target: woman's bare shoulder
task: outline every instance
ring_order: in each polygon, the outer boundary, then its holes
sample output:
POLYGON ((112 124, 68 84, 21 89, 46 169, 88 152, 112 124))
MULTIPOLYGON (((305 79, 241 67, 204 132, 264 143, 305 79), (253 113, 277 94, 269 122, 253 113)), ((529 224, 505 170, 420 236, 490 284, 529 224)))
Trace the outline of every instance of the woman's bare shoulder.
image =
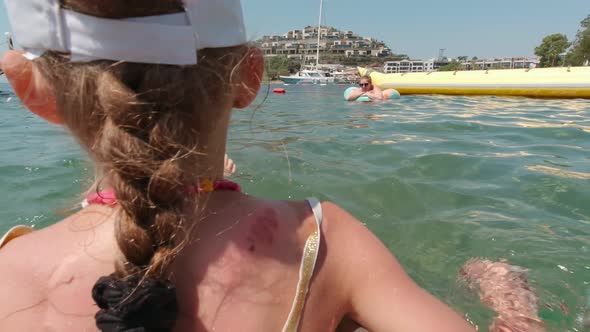
MULTIPOLYGON (((34 230, 9 242, 0 252, 1 256, 12 256, 12 251, 21 252, 44 252, 66 248, 73 245, 72 241, 82 238, 93 238, 95 244, 105 236, 113 236, 112 228, 113 214, 112 209, 98 206, 93 206, 80 211, 53 224, 43 228, 34 230)), ((86 243, 86 247, 93 243, 86 243)), ((79 244, 74 247, 80 247, 79 244)))
POLYGON ((327 240, 332 240, 345 245, 346 247, 350 247, 350 245, 360 245, 364 246, 368 243, 381 244, 378 238, 359 220, 345 209, 333 202, 327 201, 321 202, 324 213, 324 219, 322 225, 322 229, 327 240))
POLYGON ((47 282, 53 271, 69 257, 75 256, 90 260, 105 259, 112 263, 113 246, 115 246, 112 223, 109 210, 89 208, 85 211, 81 211, 47 227, 34 231, 14 239, 5 245, 0 251, 0 266, 10 266, 10 269, 4 269, 4 273, 0 274, 0 279, 14 278, 16 282, 20 280, 42 284, 47 282), (27 280, 33 276, 38 280, 27 280))
POLYGON ((28 321, 52 320, 59 321, 67 319, 86 326, 96 311, 96 306, 89 295, 92 286, 98 277, 112 272, 116 245, 113 234, 113 226, 111 220, 103 214, 109 211, 98 208, 88 208, 54 224, 14 239, 0 250, 0 265, 2 269, 0 276, 0 294, 12 301, 0 301, 0 317, 9 316, 5 321, 0 318, 0 326, 25 326, 28 321), (61 308, 57 311, 49 310, 43 318, 38 314, 51 308, 61 308), (74 318, 68 316, 63 313, 75 313, 74 318))

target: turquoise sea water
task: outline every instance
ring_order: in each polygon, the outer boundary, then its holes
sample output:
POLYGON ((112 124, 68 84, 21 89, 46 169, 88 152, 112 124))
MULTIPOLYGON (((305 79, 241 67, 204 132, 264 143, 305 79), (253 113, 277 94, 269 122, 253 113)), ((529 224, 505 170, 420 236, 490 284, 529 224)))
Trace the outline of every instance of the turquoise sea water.
MULTIPOLYGON (((347 103, 342 100, 343 86, 286 86, 286 95, 261 94, 254 108, 234 112, 227 151, 238 165, 237 179, 248 193, 271 198, 298 199, 314 196, 333 201, 348 210, 378 235, 420 285, 467 315, 485 332, 492 316, 457 280, 457 270, 470 257, 502 258, 529 269, 529 279, 540 299, 540 314, 551 331, 580 331, 585 293, 590 287, 590 100, 544 100, 521 98, 424 96, 403 96, 401 100, 378 103, 347 103)), ((10 92, 0 94, 0 233, 17 224, 28 224, 43 227, 60 219, 82 190, 91 172, 84 155, 70 137, 60 128, 46 124, 26 112, 10 92)))

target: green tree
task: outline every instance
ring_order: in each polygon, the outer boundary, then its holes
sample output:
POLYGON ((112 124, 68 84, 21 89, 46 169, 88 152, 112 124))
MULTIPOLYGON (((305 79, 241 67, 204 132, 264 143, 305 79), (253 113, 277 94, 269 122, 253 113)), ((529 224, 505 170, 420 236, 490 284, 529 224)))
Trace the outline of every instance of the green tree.
POLYGON ((456 58, 460 61, 466 61, 468 58, 468 56, 459 56, 456 58))
POLYGON ((409 60, 410 58, 408 55, 404 54, 393 54, 382 58, 380 58, 383 62, 390 61, 394 61, 409 60))
POLYGON ((465 69, 461 66, 461 63, 457 61, 453 61, 439 68, 439 71, 456 71, 465 69))
POLYGON ((293 72, 297 71, 300 67, 300 63, 286 56, 273 56, 269 57, 265 57, 265 66, 264 79, 269 80, 278 80, 280 75, 286 75, 293 72))
POLYGON ((576 38, 570 51, 567 55, 565 61, 567 65, 579 66, 590 62, 590 14, 585 19, 581 21, 581 29, 576 33, 576 38))
POLYGON ((535 54, 540 57, 540 67, 551 67, 558 66, 563 64, 563 60, 560 55, 567 50, 571 43, 568 42, 567 37, 563 34, 554 34, 547 36, 543 39, 542 44, 535 48, 535 54))

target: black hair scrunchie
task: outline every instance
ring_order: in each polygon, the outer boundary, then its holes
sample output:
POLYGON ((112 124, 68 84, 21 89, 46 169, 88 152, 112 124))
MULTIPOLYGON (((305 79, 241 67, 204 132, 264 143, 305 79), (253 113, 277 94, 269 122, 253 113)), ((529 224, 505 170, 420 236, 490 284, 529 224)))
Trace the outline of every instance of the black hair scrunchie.
POLYGON ((95 317, 97 327, 104 332, 166 332, 173 330, 178 314, 178 307, 175 287, 170 281, 151 278, 142 279, 138 276, 133 276, 123 279, 117 278, 112 274, 108 276, 103 276, 97 281, 92 290, 92 297, 100 308, 95 317))

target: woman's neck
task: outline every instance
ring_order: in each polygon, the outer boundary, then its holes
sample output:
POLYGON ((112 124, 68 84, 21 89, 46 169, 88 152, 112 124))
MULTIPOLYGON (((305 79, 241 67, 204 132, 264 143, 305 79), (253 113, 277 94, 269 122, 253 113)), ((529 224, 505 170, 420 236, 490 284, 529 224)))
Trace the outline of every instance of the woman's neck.
MULTIPOLYGON (((187 185, 196 184, 205 179, 213 181, 223 179, 224 173, 224 160, 226 148, 227 134, 227 128, 229 120, 229 116, 225 119, 220 119, 216 122, 210 124, 210 127, 206 129, 206 133, 202 131, 199 132, 199 144, 195 149, 191 151, 190 156, 183 156, 180 167, 184 170, 184 178, 187 185)), ((97 178, 101 179, 99 190, 112 187, 112 182, 108 177, 108 169, 102 168, 97 163, 97 178)))
POLYGON ((228 116, 224 116, 214 123, 210 123, 210 127, 204 129, 203 131, 207 131, 199 141, 199 145, 196 152, 190 157, 183 162, 183 168, 187 179, 191 179, 195 182, 201 179, 219 180, 223 178, 224 170, 224 159, 226 148, 227 132, 229 121, 229 111, 228 116))

